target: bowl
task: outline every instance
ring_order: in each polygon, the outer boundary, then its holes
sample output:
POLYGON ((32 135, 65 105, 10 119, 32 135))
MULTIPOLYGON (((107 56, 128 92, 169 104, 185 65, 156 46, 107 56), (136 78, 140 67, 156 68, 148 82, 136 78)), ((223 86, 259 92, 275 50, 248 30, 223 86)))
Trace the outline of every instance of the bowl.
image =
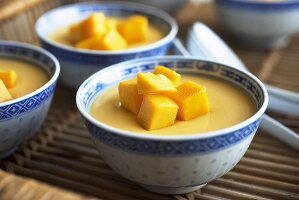
POLYGON ((76 99, 77 106, 89 131, 91 137, 102 158, 106 161, 111 168, 124 177, 139 184, 145 188, 151 191, 164 194, 177 194, 190 192, 199 189, 209 182, 223 175, 229 171, 238 163, 248 148, 260 123, 262 116, 266 109, 268 102, 268 97, 266 89, 260 81, 250 73, 241 71, 228 66, 217 63, 191 58, 164 56, 165 57, 148 58, 138 59, 118 64, 99 71, 87 79, 80 87, 77 92, 76 99), (111 86, 116 84, 121 81, 135 76, 139 72, 152 71, 155 65, 163 65, 176 70, 180 73, 205 74, 227 80, 233 84, 242 87, 254 100, 258 108, 255 114, 248 119, 231 127, 211 132, 191 135, 169 136, 160 136, 130 132, 115 128, 94 119, 89 113, 89 109, 95 97, 102 91, 111 86))
POLYGON ((236 0, 216 0, 215 2, 218 10, 219 18, 224 28, 225 28, 232 33, 244 43, 250 46, 265 49, 280 48, 286 46, 291 36, 299 32, 299 27, 299 5, 299 0, 272 1, 242 0, 244 1, 236 0))
POLYGON ((59 76, 60 68, 58 61, 52 54, 38 47, 31 45, 17 42, 5 41, 0 41, 0 58, 5 58, 21 60, 26 62, 30 62, 43 69, 47 72, 50 78, 48 82, 38 89, 26 95, 6 102, 0 103, 0 159, 5 157, 14 152, 21 143, 23 143, 31 137, 39 128, 43 122, 48 112, 55 89, 56 82, 59 76))
POLYGON ((75 4, 57 8, 46 13, 39 18, 35 26, 37 34, 44 48, 48 50, 57 57, 61 65, 61 79, 64 84, 74 89, 78 89, 80 85, 86 78, 100 69, 119 62, 136 58, 161 55, 165 55, 177 33, 178 29, 176 22, 170 15, 161 10, 141 4, 130 3, 126 2, 102 2, 100 3, 87 3, 75 4), (154 43, 140 47, 131 49, 115 51, 87 50, 79 49, 60 44, 49 39, 49 34, 61 27, 64 27, 79 21, 85 18, 93 12, 104 12, 105 15, 109 15, 123 17, 135 14, 141 14, 147 16, 150 22, 167 34, 160 40, 154 43))

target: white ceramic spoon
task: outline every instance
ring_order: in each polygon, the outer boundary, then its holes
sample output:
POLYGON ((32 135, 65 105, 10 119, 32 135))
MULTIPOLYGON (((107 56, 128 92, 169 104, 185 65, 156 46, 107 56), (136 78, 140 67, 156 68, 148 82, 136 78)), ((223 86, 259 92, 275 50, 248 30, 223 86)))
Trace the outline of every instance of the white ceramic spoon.
MULTIPOLYGON (((226 64, 243 70, 248 70, 245 66, 240 60, 233 52, 223 41, 220 37, 215 34, 212 30, 205 25, 199 22, 194 24, 194 25, 189 33, 187 41, 187 47, 189 51, 187 51, 179 40, 175 40, 174 45, 175 43, 176 50, 181 54, 185 56, 195 56, 202 59, 213 61, 226 64), (195 38, 190 38, 195 36, 193 31, 192 33, 192 29, 196 29, 196 33, 195 38)), ((299 136, 293 131, 285 126, 274 119, 265 114, 261 123, 261 128, 265 130, 269 133, 297 150, 299 150, 299 136)))
MULTIPOLYGON (((191 55, 218 62, 223 63, 242 70, 248 70, 247 68, 237 56, 223 40, 215 33, 208 27, 204 23, 196 22, 193 26, 189 32, 187 43, 187 47, 191 55)), ((291 92, 271 86, 266 85, 269 95, 269 108, 275 110, 282 112, 299 116, 299 94, 291 92)), ((293 131, 267 115, 264 115, 263 119, 261 123, 261 128, 265 130, 272 135, 296 149, 299 150, 299 136, 293 131)))

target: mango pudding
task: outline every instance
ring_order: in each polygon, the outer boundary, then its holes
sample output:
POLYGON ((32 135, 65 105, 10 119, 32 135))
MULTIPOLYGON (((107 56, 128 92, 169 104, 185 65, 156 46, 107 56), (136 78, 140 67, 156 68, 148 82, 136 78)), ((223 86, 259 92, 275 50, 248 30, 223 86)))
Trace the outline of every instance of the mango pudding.
POLYGON ((51 39, 59 43, 83 49, 96 50, 108 50, 108 51, 129 49, 142 46, 153 43, 163 38, 163 34, 155 27, 149 24, 147 17, 140 15, 133 15, 126 18, 121 18, 106 16, 102 12, 98 12, 92 14, 88 17, 79 23, 64 27, 56 31, 50 35, 51 39))
POLYGON ((21 97, 34 91, 39 88, 47 82, 48 82, 49 78, 46 72, 30 63, 22 61, 15 60, 3 58, 0 58, 0 103, 21 97))
POLYGON ((89 112, 96 119, 113 127, 124 130, 137 133, 160 135, 185 135, 213 131, 229 127, 245 120, 253 116, 257 109, 253 99, 240 88, 234 86, 227 81, 205 75, 178 74, 177 72, 163 66, 157 66, 153 72, 139 73, 134 78, 120 82, 120 83, 109 88, 99 94, 92 102, 89 112))

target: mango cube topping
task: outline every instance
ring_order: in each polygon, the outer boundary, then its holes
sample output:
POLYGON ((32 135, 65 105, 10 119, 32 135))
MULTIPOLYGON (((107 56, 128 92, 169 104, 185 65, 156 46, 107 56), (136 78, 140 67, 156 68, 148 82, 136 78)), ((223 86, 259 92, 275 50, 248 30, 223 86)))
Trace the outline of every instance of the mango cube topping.
POLYGON ((81 23, 81 27, 80 27, 83 32, 83 36, 86 37, 91 37, 97 35, 102 35, 106 33, 106 17, 103 13, 99 12, 100 13, 94 13, 81 23))
POLYGON ((116 30, 117 30, 117 25, 118 23, 116 19, 110 18, 106 18, 106 27, 107 31, 116 30))
POLYGON ((144 40, 148 37, 148 33, 149 27, 147 18, 143 16, 139 15, 135 15, 130 17, 129 18, 118 25, 118 30, 123 37, 127 40, 128 43, 133 43, 140 42, 144 40))
POLYGON ((191 81, 188 81, 184 83, 177 87, 177 92, 171 93, 168 94, 169 97, 174 100, 179 107, 177 118, 181 120, 189 120, 194 118, 200 115, 205 114, 209 112, 209 105, 207 91, 205 87, 201 86, 196 83, 191 81))
POLYGON ((10 94, 3 81, 0 79, 0 103, 3 102, 7 101, 12 99, 12 96, 10 94))
POLYGON ((106 18, 104 14, 100 12, 99 13, 95 13, 91 15, 86 19, 79 23, 75 24, 70 27, 69 32, 70 41, 74 43, 76 43, 84 39, 86 39, 90 37, 102 35, 106 32, 106 18))
POLYGON ((158 94, 145 94, 143 100, 137 117, 138 121, 141 125, 141 126, 147 130, 151 130, 158 129, 169 126, 173 125, 178 111, 178 107, 176 103, 174 103, 171 99, 166 96, 158 94))
POLYGON ((165 76, 170 80, 171 80, 174 86, 177 87, 180 83, 181 75, 175 72, 175 71, 163 66, 156 66, 153 72, 153 73, 159 75, 157 74, 161 74, 165 76))
POLYGON ((112 30, 108 32, 103 36, 96 36, 88 38, 79 42, 75 44, 75 47, 86 49, 90 49, 107 50, 119 50, 127 48, 127 43, 117 31, 113 30, 112 30))
POLYGON ((137 86, 137 82, 136 78, 134 79, 133 79, 121 82, 118 87, 119 95, 119 99, 122 107, 135 114, 138 114, 143 99, 143 95, 138 94, 137 86))
POLYGON ((180 84, 181 75, 174 71, 163 66, 157 66, 151 74, 150 72, 144 73, 138 73, 137 78, 121 82, 118 87, 119 91, 119 99, 122 106, 129 111, 137 115, 137 120, 142 127, 147 130, 153 130, 162 128, 173 125, 176 119, 183 120, 190 120, 201 115, 208 113, 210 109, 209 107, 208 96, 206 88, 194 82, 190 81, 180 84), (176 87, 173 85, 179 85, 176 87))
POLYGON ((148 73, 138 73, 137 78, 137 83, 138 93, 141 94, 150 94, 168 92, 173 92, 177 90, 169 79, 165 76, 160 74, 158 75, 156 75, 150 72, 146 72, 148 73))
POLYGON ((9 70, 5 71, 0 71, 0 80, 2 80, 7 88, 11 88, 15 86, 17 81, 17 73, 13 70, 9 70))
POLYGON ((81 31, 81 27, 80 25, 82 24, 74 24, 76 25, 72 25, 69 29, 69 34, 68 32, 69 39, 71 43, 76 43, 84 39, 85 39, 83 31, 81 31))
POLYGON ((115 30, 110 30, 112 31, 107 32, 104 37, 101 44, 99 44, 99 48, 95 48, 97 49, 110 50, 117 50, 126 49, 127 47, 127 43, 125 39, 115 30))
POLYGON ((147 39, 148 31, 149 27, 147 18, 143 16, 139 15, 135 15, 128 18, 120 22, 113 18, 106 17, 104 13, 98 12, 100 13, 94 13, 86 19, 81 22, 70 27, 69 32, 69 36, 70 40, 74 45, 75 47, 80 48, 98 50, 119 50, 126 49, 129 43, 141 42, 147 39))
POLYGON ((95 37, 90 37, 86 39, 84 39, 80 41, 75 44, 75 47, 85 49, 94 49, 94 47, 96 44, 100 44, 102 41, 102 36, 93 36, 95 37))

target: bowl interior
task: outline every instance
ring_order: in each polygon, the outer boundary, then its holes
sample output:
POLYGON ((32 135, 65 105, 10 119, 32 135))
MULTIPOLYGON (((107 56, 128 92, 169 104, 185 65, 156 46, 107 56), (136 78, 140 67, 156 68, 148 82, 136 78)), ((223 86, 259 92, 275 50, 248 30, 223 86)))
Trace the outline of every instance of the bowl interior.
POLYGON ((44 85, 37 90, 31 93, 13 100, 3 103, 1 103, 1 107, 3 105, 9 104, 16 101, 21 101, 21 100, 33 95, 47 88, 51 85, 57 80, 60 70, 59 64, 57 60, 53 55, 42 49, 34 46, 32 45, 16 42, 8 41, 0 41, 0 58, 6 58, 10 59, 19 60, 31 63, 38 67, 42 68, 48 75, 49 77, 49 81, 44 85))
POLYGON ((86 80, 80 87, 77 93, 77 97, 76 99, 78 107, 83 116, 97 125, 104 125, 91 117, 89 113, 89 109, 95 97, 101 92, 125 79, 131 78, 137 75, 137 73, 151 71, 158 65, 163 65, 173 69, 180 73, 202 74, 226 80, 244 89, 252 98, 257 106, 257 110, 256 114, 247 120, 251 121, 262 115, 267 106, 268 99, 266 90, 260 81, 255 77, 249 73, 245 73, 234 68, 216 63, 190 58, 167 56, 169 57, 152 58, 148 58, 125 62, 107 68, 98 72, 86 80))
POLYGON ((60 28, 76 23, 82 20, 88 16, 92 13, 97 12, 103 12, 107 16, 112 16, 121 18, 136 14, 145 15, 149 20, 151 24, 158 28, 165 36, 170 34, 173 27, 177 27, 175 21, 168 15, 162 11, 158 9, 139 4, 123 2, 103 2, 99 3, 83 3, 70 5, 57 8, 50 11, 46 13, 37 21, 36 26, 36 31, 38 35, 41 39, 46 41, 50 43, 55 43, 56 45, 65 47, 65 45, 61 45, 49 39, 49 35, 54 32, 60 28))

